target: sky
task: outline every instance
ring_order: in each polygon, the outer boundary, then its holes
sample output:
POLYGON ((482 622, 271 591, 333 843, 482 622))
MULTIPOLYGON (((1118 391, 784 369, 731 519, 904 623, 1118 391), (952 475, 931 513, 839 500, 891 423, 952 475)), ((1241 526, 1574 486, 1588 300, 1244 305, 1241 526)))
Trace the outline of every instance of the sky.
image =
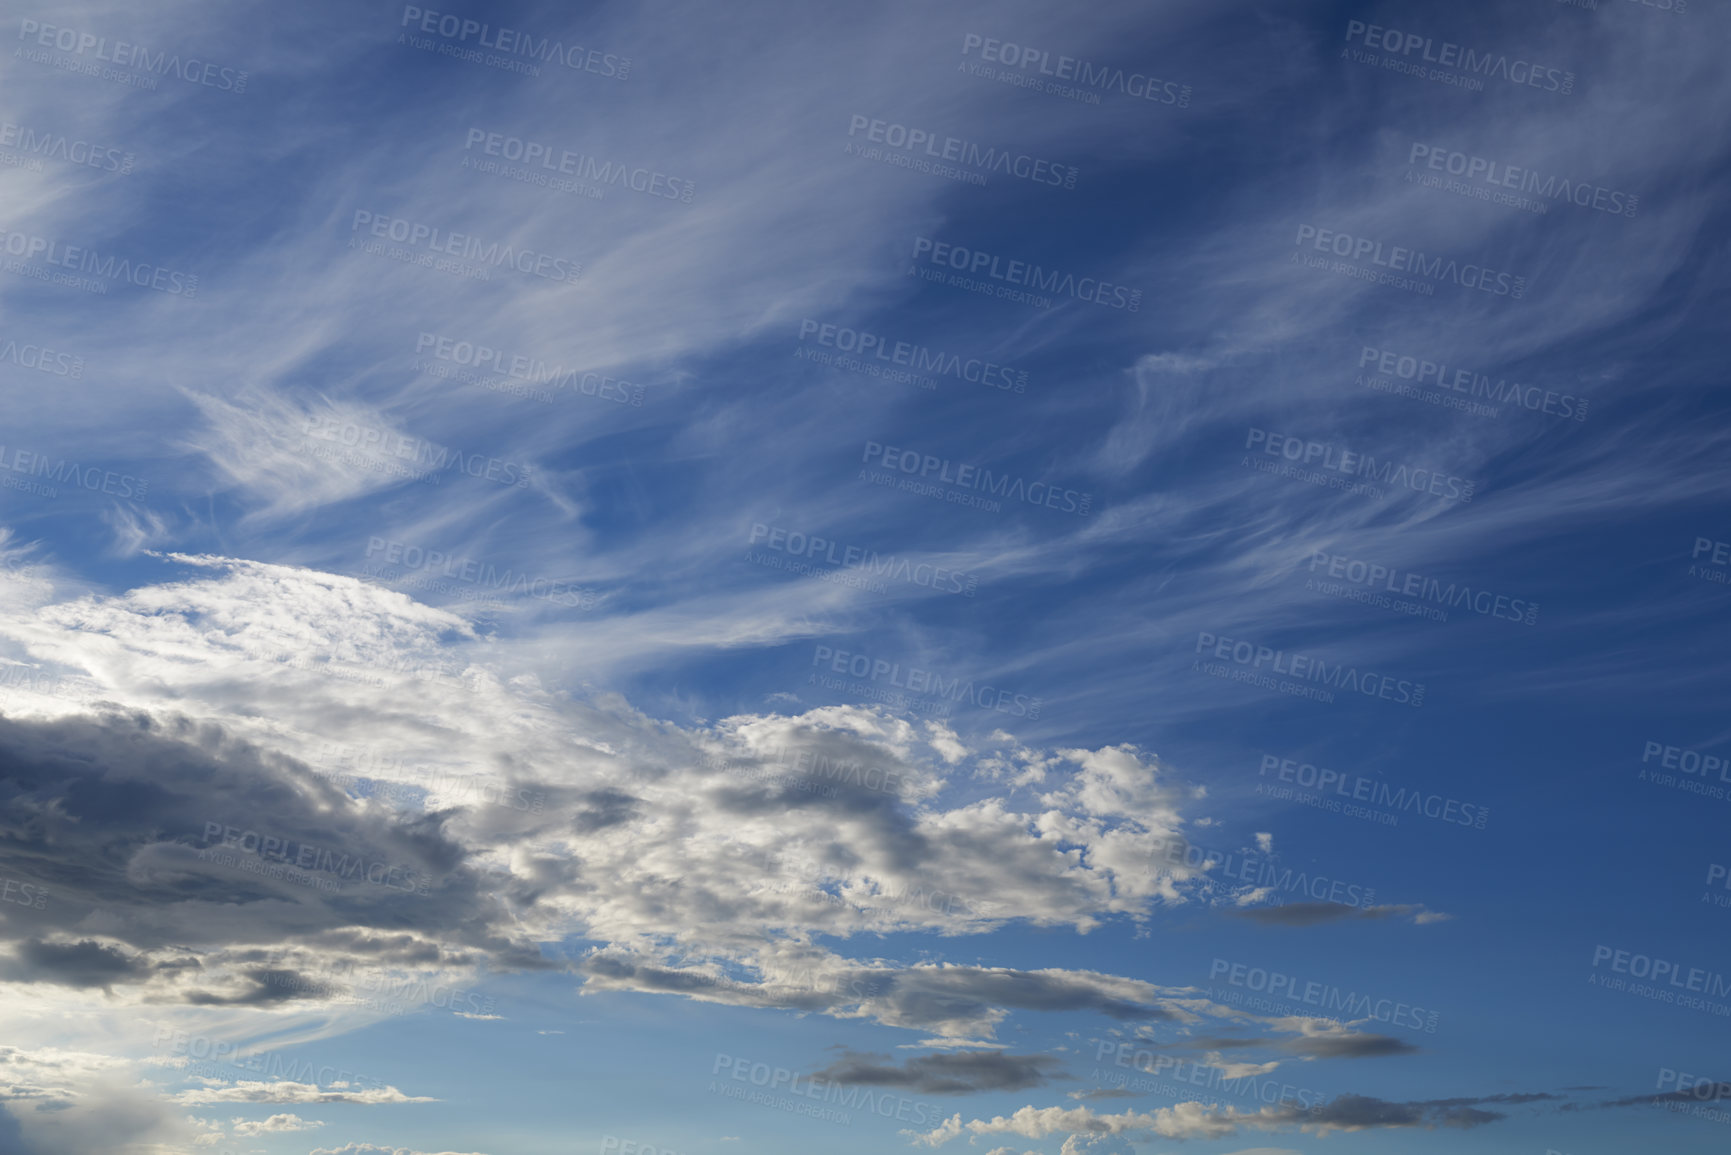
POLYGON ((0 103, 0 1155, 793 1155, 1175 1155, 1570 1155, 1723 1152, 1731 1135, 1731 723, 1723 712, 1731 573, 1725 348, 1730 15, 1709 0, 1505 0, 1501 3, 780 3, 69 3, 6 6, 0 103))

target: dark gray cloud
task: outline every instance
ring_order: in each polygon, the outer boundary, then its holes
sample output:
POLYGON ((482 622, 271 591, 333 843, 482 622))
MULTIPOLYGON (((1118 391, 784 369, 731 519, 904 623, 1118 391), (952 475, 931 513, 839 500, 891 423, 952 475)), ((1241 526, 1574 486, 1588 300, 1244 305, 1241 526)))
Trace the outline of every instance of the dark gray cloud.
POLYGON ((1043 1054, 1015 1055, 996 1051, 943 1053, 914 1057, 898 1068, 888 1055, 847 1051, 840 1059, 812 1076, 841 1084, 903 1088, 927 1094, 967 1094, 988 1091, 1014 1091, 1044 1085, 1055 1078, 1067 1078, 1058 1059, 1043 1054))
POLYGON ((295 970, 279 968, 260 968, 247 973, 244 977, 251 987, 238 993, 226 995, 195 989, 186 993, 184 1001, 193 1005, 247 1006, 274 1006, 297 1000, 314 999, 338 995, 343 992, 337 985, 305 976, 295 970))
POLYGON ((1547 1093, 1518 1093, 1487 1096, 1398 1102, 1348 1093, 1340 1095, 1317 1107, 1305 1111, 1289 1104, 1280 1109, 1292 1122, 1343 1129, 1423 1127, 1428 1128, 1442 1127, 1468 1129, 1492 1123, 1506 1117, 1504 1112, 1485 1109, 1487 1105, 1511 1106, 1557 1099, 1555 1095, 1547 1093))
POLYGON ((41 881, 53 898, 44 909, 0 925, 0 948, 11 938, 10 957, 0 954, 5 977, 92 989, 152 981, 178 987, 185 1001, 207 1005, 268 1005, 297 995, 265 978, 287 948, 372 955, 399 963, 486 962, 498 968, 547 966, 532 943, 511 938, 508 907, 527 893, 527 884, 482 877, 469 863, 470 851, 444 830, 450 815, 393 813, 355 801, 300 763, 236 739, 214 725, 115 713, 48 720, 0 719, 0 871, 41 881), (200 962, 225 951, 254 966, 251 978, 213 987, 200 962), (102 915, 100 936, 72 932, 96 911, 102 915))
POLYGON ((1395 1037, 1372 1033, 1343 1032, 1336 1034, 1282 1038, 1259 1036, 1197 1036, 1165 1049, 1183 1053, 1269 1048, 1309 1058, 1345 1058, 1378 1057, 1415 1053, 1422 1049, 1416 1045, 1395 1037))
POLYGON ((582 807, 573 818, 573 827, 580 833, 587 833, 630 822, 638 816, 641 799, 617 790, 604 789, 584 793, 579 796, 582 807))
POLYGON ((1343 1034, 1294 1038, 1279 1041, 1275 1044, 1282 1050, 1309 1058, 1354 1058, 1381 1057, 1417 1053, 1422 1049, 1414 1044, 1398 1038, 1376 1034, 1347 1033, 1343 1034))
POLYGON ((72 942, 49 942, 31 937, 18 944, 14 958, 0 962, 0 975, 17 982, 43 982, 79 988, 100 988, 107 990, 117 983, 139 982, 151 976, 152 968, 138 957, 89 939, 72 942))
POLYGON ((1600 1102, 1596 1107, 1607 1108, 1677 1103, 1704 1104, 1731 1100, 1731 1081, 1712 1083, 1698 1083, 1689 1089, 1627 1097, 1600 1102))

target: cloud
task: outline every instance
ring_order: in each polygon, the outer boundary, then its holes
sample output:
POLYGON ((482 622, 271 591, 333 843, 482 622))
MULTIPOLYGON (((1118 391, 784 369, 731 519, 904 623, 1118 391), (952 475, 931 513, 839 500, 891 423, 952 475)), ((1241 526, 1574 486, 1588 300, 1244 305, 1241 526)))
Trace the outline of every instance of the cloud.
POLYGON ((76 948, 88 976, 205 1006, 315 1005, 337 992, 320 981, 311 957, 448 965, 484 957, 494 969, 550 966, 534 943, 578 932, 607 945, 578 963, 590 991, 648 989, 714 1001, 867 1015, 946 1038, 986 1038, 1007 1009, 1091 1010, 1128 1021, 1170 1015, 1153 987, 1083 972, 860 965, 780 936, 853 935, 919 928, 952 935, 989 932, 1010 912, 1036 924, 1090 927, 1111 916, 1145 917, 1152 905, 1186 902, 1182 887, 1199 875, 1182 863, 1151 872, 1152 848, 1181 830, 1185 795, 1167 784, 1159 763, 1126 745, 1043 755, 1062 776, 1029 812, 996 797, 941 803, 958 762, 995 755, 868 708, 820 707, 798 716, 743 715, 682 732, 618 706, 581 707, 500 675, 503 656, 459 619, 359 581, 288 567, 175 556, 192 578, 58 605, 0 627, 126 709, 0 722, 14 792, 0 803, 0 822, 19 834, 3 857, 29 877, 56 877, 65 918, 99 906, 108 912, 107 940, 76 948), (407 814, 354 797, 336 783, 357 771, 421 789, 425 809, 407 814), (821 998, 774 975, 822 971, 847 997, 821 998), (680 965, 679 942, 715 943, 719 965, 680 965), (547 797, 541 811, 487 803, 522 789, 547 797), (286 651, 317 658, 304 670, 277 660, 286 651), (463 783, 499 782, 485 798, 463 783))
MULTIPOLYGON (((353 973, 379 967, 411 984, 486 970, 570 968, 587 998, 631 990, 739 1006, 809 1011, 916 1031, 938 1048, 979 1048, 1016 1012, 1082 1012, 1126 1023, 1263 1022, 1273 1039, 1304 1027, 1217 1006, 1189 991, 1087 969, 1002 967, 848 957, 852 943, 887 932, 988 935, 1009 919, 1083 929, 1209 899, 1204 871, 1158 853, 1181 837, 1196 797, 1150 755, 1130 745, 1046 750, 909 723, 877 708, 821 706, 797 715, 745 714, 685 727, 646 717, 616 698, 582 702, 549 693, 514 668, 517 652, 458 618, 349 577, 207 556, 160 558, 182 576, 115 595, 84 594, 0 620, 0 634, 63 669, 82 694, 36 716, 0 718, 0 866, 55 883, 55 904, 15 946, 17 978, 41 978, 46 957, 77 962, 74 996, 104 980, 113 996, 203 1012, 347 1007, 353 973), (1039 785, 990 787, 998 767, 1036 766, 1039 785), (539 944, 580 937, 594 945, 568 959, 547 958, 539 944), (388 805, 359 782, 413 788, 388 805), (512 805, 525 791, 545 806, 512 805)), ((1054 1074, 1038 1057, 932 1056, 857 1074, 951 1088, 957 1094, 1054 1074)), ((179 1088, 167 1097, 178 1104, 421 1101, 393 1088, 322 1087, 294 1078, 179 1088)))
POLYGON ((960 1135, 964 1130, 976 1136, 992 1134, 1012 1134, 1035 1140, 1056 1134, 1107 1135, 1149 1135, 1173 1139, 1226 1137, 1235 1134, 1241 1115, 1235 1108, 1210 1108, 1198 1103, 1181 1103, 1172 1107, 1158 1108, 1152 1111, 1100 1114, 1087 1107, 1022 1107, 1011 1115, 962 1123, 960 1115, 953 1116, 939 1127, 923 1135, 904 1131, 921 1144, 937 1147, 960 1135))
MULTIPOLYGON (((1417 925, 1446 920, 1452 916, 1428 911, 1422 905, 1402 904, 1389 904, 1366 907, 1354 907, 1332 902, 1298 902, 1272 906, 1231 911, 1231 915, 1266 925, 1295 926, 1311 926, 1330 922, 1398 918, 1408 918, 1417 925)), ((1257 897, 1267 897, 1267 891, 1257 897)))
POLYGON ((1418 1053, 1422 1048, 1403 1039, 1385 1035, 1341 1030, 1337 1032, 1307 1031, 1302 1037, 1275 1041, 1271 1044, 1279 1049, 1311 1059, 1382 1057, 1418 1053))
MULTIPOLYGON (((1702 1081, 1694 1084, 1688 1089, 1620 1098, 1600 1102, 1597 1106, 1601 1108, 1676 1103, 1691 1103, 1698 1104, 1715 1103, 1731 1099, 1731 1081, 1716 1082, 1702 1081)), ((1579 1088, 1589 1090, 1603 1088, 1579 1088)))
POLYGON ((1482 1104, 1517 1104, 1555 1098, 1547 1094, 1508 1095, 1409 1102, 1395 1102, 1347 1093, 1306 1109, 1290 1102, 1249 1112, 1192 1101, 1150 1111, 1101 1114, 1088 1107, 1022 1107, 1011 1115, 963 1122, 959 1113, 927 1133, 903 1132, 922 1145, 938 1147, 961 1135, 1013 1134, 1034 1140, 1054 1135, 1146 1135, 1174 1139, 1215 1139, 1229 1137, 1242 1130, 1293 1131, 1326 1135, 1331 1132, 1417 1127, 1470 1129, 1503 1119, 1501 1112, 1483 1109, 1482 1104))
POLYGON ((268 1081, 240 1081, 228 1083, 203 1077, 204 1086, 166 1096, 168 1101, 184 1105, 206 1105, 220 1103, 324 1103, 387 1104, 437 1102, 436 1098, 407 1095, 393 1086, 357 1087, 349 1083, 338 1081, 327 1086, 286 1080, 268 1081))
POLYGON ((312 1121, 304 1120, 292 1113, 281 1113, 272 1115, 261 1121, 248 1121, 237 1116, 232 1122, 233 1133, 240 1137, 249 1137, 269 1133, 294 1132, 315 1129, 324 1125, 322 1121, 312 1121))
POLYGON ((370 1143, 359 1143, 351 1142, 335 1148, 315 1148, 308 1155, 484 1155, 484 1153, 474 1152, 463 1153, 447 1151, 434 1153, 415 1150, 405 1147, 383 1146, 370 1143))
POLYGON ((911 1058, 899 1068, 885 1055, 847 1051, 841 1059, 813 1074, 813 1078, 841 1084, 905 1088, 927 1094, 965 1094, 989 1091, 1014 1091, 1044 1085, 1054 1078, 1062 1076, 1059 1059, 1045 1055, 1016 1055, 992 1051, 932 1054, 911 1058))
POLYGON ((122 950, 89 939, 65 943, 48 942, 32 937, 19 944, 12 959, 0 964, 0 977, 17 982, 48 982, 72 987, 109 989, 117 982, 139 982, 149 976, 150 968, 122 950))

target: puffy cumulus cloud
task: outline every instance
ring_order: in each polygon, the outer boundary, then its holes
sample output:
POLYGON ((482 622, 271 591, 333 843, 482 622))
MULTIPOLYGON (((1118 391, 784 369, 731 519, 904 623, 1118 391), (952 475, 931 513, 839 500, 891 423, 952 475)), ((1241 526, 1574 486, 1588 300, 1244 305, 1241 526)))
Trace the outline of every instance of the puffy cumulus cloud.
MULTIPOLYGON (((0 610, 0 638, 71 686, 63 696, 0 696, 0 868, 50 890, 44 910, 0 911, 0 978, 66 1010, 149 1005, 153 1027, 200 1031, 243 1047, 261 1012, 311 1032, 340 1004, 350 1025, 369 1021, 355 974, 382 974, 412 1002, 479 973, 566 966, 587 997, 625 990, 866 1020, 919 1032, 936 1048, 988 1045, 1007 1016, 1023 1011, 1078 1011, 1186 1030, 1211 1021, 1258 1021, 1180 989, 1093 971, 889 961, 848 945, 889 933, 987 934, 1011 919, 1086 932, 1109 918, 1142 919, 1156 905, 1208 900, 1206 869, 1160 853, 1181 840, 1194 793, 1173 785, 1156 759, 1129 746, 1034 752, 1001 735, 966 740, 949 726, 910 723, 879 709, 838 706, 681 726, 646 716, 613 696, 584 701, 545 690, 513 644, 480 634, 461 618, 359 580, 295 567, 169 554, 170 579, 117 594, 37 592, 29 612, 0 610), (580 939, 592 944, 565 958, 543 948, 580 939)), ((423 1101, 393 1087, 335 1087, 289 1077, 185 1082, 165 1096, 173 1104, 423 1101)), ((912 1061, 897 1077, 987 1085, 1041 1068, 977 1057, 912 1061)), ((483 1016, 487 1010, 450 997, 450 1007, 483 1016)))
POLYGON ((292 1113, 281 1113, 272 1115, 261 1121, 249 1121, 237 1116, 232 1121, 232 1132, 238 1137, 249 1137, 270 1133, 295 1132, 315 1129, 324 1125, 322 1121, 313 1121, 305 1120, 292 1113))
POLYGON ((592 988, 663 990, 728 1001, 862 1014, 946 1036, 988 1030, 1005 1006, 1093 1006, 1118 1017, 1150 1014, 1146 988, 1097 976, 852 963, 811 945, 814 937, 920 930, 957 935, 992 930, 1008 916, 1086 930, 1111 915, 1143 916, 1152 902, 1180 902, 1195 869, 1148 870, 1153 846, 1181 831, 1180 799, 1154 760, 1128 747, 1040 754, 1054 780, 1032 807, 977 790, 969 747, 947 726, 914 725, 875 709, 827 706, 796 716, 751 714, 685 730, 644 717, 620 702, 576 703, 510 672, 511 653, 458 618, 359 580, 284 566, 171 554, 184 577, 110 596, 85 595, 0 622, 0 633, 60 670, 99 711, 69 703, 0 725, 11 767, 0 819, 14 833, 6 864, 56 887, 55 911, 13 944, 3 977, 95 988, 139 987, 208 1007, 315 1003, 324 996, 302 948, 406 965, 543 966, 536 944, 579 934, 605 945, 580 962, 592 988), (850 997, 825 1001, 781 977, 816 973, 850 997), (100 908, 102 934, 71 934, 100 908), (696 965, 682 946, 696 940, 712 950, 696 965), (947 803, 964 781, 972 798, 947 803))

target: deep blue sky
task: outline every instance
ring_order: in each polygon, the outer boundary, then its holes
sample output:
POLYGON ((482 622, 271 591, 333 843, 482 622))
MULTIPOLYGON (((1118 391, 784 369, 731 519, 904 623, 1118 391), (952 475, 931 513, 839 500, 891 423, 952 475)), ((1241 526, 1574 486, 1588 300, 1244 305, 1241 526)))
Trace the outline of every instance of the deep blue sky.
POLYGON ((10 402, 0 449, 0 1060, 0 1151, 401 1155, 971 1149, 985 1155, 1723 1151, 1731 1010, 1731 730, 1722 714, 1731 528, 1725 512, 1726 17, 1709 3, 1492 4, 427 5, 73 4, 11 10, 0 116, 0 385, 10 402))

